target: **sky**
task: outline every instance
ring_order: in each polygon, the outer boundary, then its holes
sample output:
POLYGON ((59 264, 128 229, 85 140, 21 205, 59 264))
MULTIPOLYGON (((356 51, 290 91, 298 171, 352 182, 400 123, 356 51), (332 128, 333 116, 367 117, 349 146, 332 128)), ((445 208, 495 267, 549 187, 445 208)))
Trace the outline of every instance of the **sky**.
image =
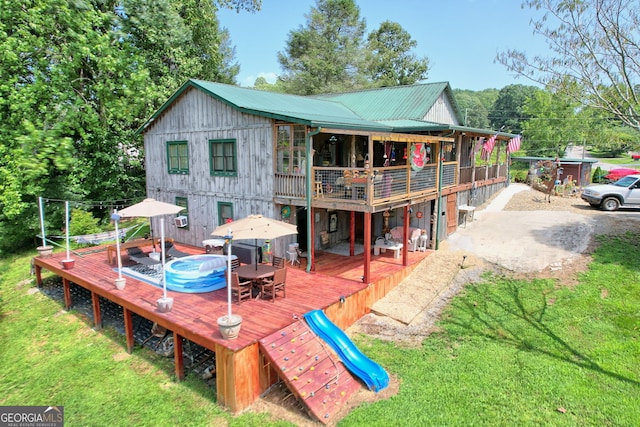
MULTIPOLYGON (((500 89, 511 84, 533 85, 531 81, 521 77, 517 78, 502 65, 494 62, 497 54, 512 49, 524 50, 528 55, 546 53, 546 44, 540 36, 534 36, 530 21, 535 12, 520 7, 521 0, 355 0, 367 25, 367 34, 377 29, 382 22, 388 20, 399 23, 418 44, 413 53, 420 57, 426 56, 431 61, 427 82, 448 81, 453 89, 467 89, 477 91, 490 88, 500 89)), ((256 78, 262 76, 272 84, 282 71, 277 59, 278 52, 284 52, 289 33, 306 25, 306 16, 316 4, 315 0, 263 0, 261 11, 254 13, 224 9, 218 12, 219 24, 229 30, 231 42, 236 47, 236 60, 242 68, 236 80, 241 86, 253 86, 256 78)))

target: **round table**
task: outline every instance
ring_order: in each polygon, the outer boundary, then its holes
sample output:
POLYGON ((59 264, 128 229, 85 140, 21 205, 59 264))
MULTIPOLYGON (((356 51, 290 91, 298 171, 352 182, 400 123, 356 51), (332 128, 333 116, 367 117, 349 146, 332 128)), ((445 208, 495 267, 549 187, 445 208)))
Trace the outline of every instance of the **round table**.
POLYGON ((276 269, 273 266, 265 264, 250 264, 237 267, 234 271, 242 278, 252 280, 259 280, 271 277, 273 276, 276 269))
POLYGON ((257 294, 251 294, 255 298, 261 298, 261 290, 260 286, 263 279, 273 277, 276 269, 272 266, 267 264, 257 264, 249 264, 238 267, 234 270, 241 278, 252 281, 254 289, 256 289, 257 294))

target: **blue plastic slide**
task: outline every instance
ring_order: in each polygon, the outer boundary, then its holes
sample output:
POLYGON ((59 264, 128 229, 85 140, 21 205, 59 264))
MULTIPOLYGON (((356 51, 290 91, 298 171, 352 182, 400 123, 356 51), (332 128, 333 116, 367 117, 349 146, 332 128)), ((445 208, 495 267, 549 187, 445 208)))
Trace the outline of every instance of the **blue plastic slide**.
POLYGON ((377 392, 387 387, 389 382, 389 378, 387 372, 378 364, 363 354, 340 328, 330 321, 321 310, 314 310, 304 315, 306 321, 315 334, 328 343, 338 355, 349 371, 364 381, 368 388, 377 392))

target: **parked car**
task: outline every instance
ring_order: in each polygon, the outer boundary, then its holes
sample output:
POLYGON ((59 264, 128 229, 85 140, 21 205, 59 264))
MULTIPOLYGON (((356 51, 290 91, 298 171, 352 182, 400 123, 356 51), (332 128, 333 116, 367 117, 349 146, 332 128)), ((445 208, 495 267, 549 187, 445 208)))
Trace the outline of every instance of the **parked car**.
POLYGON ((630 168, 616 168, 618 169, 613 169, 608 172, 608 174, 603 177, 608 182, 614 182, 627 175, 639 174, 640 172, 639 170, 630 168))
POLYGON ((614 211, 622 207, 640 207, 640 174, 628 175, 612 183, 606 184, 597 184, 586 186, 582 193, 581 198, 586 201, 593 207, 598 207, 607 211, 614 211))

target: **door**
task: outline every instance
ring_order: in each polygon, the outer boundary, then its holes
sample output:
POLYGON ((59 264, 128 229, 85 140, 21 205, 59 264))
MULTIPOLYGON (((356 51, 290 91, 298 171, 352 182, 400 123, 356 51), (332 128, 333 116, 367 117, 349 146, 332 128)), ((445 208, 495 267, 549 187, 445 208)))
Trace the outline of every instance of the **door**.
POLYGON ((303 252, 305 252, 308 250, 307 229, 307 209, 303 207, 298 207, 296 210, 296 224, 298 228, 298 233, 297 237, 299 245, 299 249, 303 252))
POLYGON ((455 193, 447 196, 447 236, 453 233, 457 230, 458 223, 457 200, 457 194, 455 193))
POLYGON ((640 180, 637 180, 631 187, 630 185, 630 190, 625 197, 625 204, 640 205, 640 180))

